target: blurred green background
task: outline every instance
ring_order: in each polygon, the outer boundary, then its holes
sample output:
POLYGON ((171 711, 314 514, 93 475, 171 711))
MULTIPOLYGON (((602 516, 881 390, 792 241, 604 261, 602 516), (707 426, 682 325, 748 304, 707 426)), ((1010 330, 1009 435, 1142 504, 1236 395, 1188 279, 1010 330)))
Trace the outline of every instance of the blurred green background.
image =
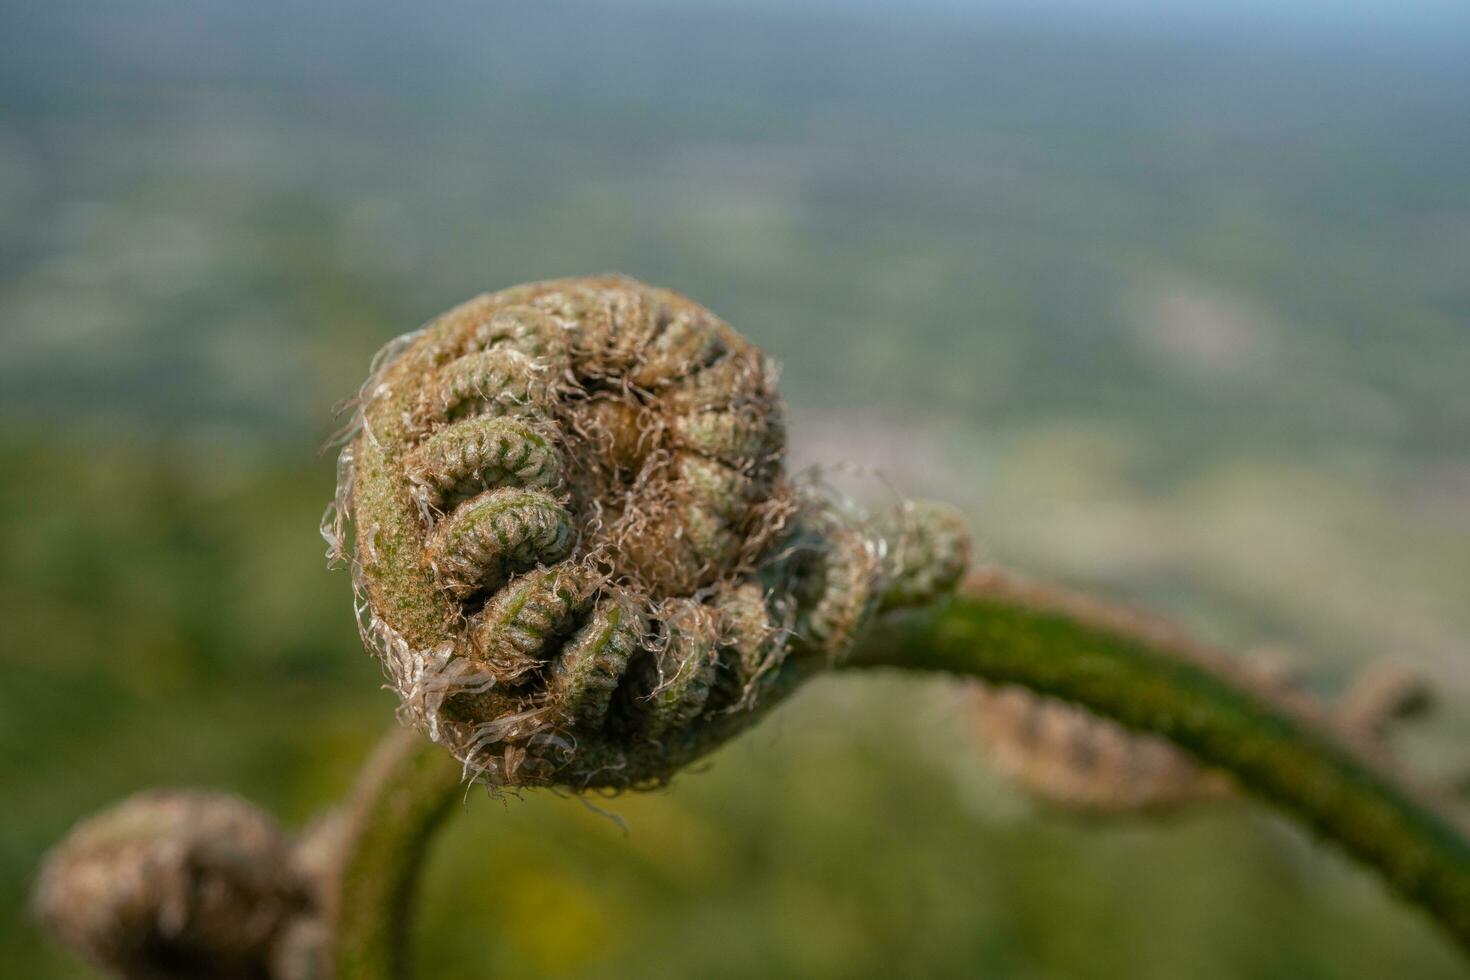
MULTIPOLYGON (((346 574, 327 572, 315 526, 334 479, 321 447, 378 345, 472 294, 526 280, 615 269, 690 293, 782 360, 797 464, 863 466, 867 492, 943 496, 968 508, 988 559, 1152 607, 1233 648, 1268 641, 1298 649, 1313 686, 1332 692, 1361 661, 1392 652, 1433 675, 1445 708, 1400 745, 1431 779, 1462 772, 1470 709, 1470 13, 1461 3, 1248 3, 1223 12, 1145 0, 1020 3, 433 3, 3 3, 0 7, 0 881, 0 977, 88 976, 28 923, 25 897, 40 854, 79 817, 143 785, 203 785, 247 793, 297 825, 341 793, 394 707, 353 628, 346 574)), ((686 977, 1355 978, 1464 976, 1448 943, 1365 874, 1251 804, 1153 821, 1090 822, 1037 809, 995 778, 973 751, 964 698, 932 680, 825 679, 667 792, 605 801, 629 832, 567 797, 470 798, 436 850, 418 933, 423 976, 686 977)))

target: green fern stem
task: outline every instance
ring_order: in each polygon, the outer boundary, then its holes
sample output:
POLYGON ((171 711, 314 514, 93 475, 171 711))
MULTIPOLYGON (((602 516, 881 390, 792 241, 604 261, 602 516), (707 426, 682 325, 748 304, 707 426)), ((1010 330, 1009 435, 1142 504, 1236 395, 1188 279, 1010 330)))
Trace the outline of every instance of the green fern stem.
POLYGON ((460 764, 448 752, 410 728, 394 728, 384 738, 364 768, 348 806, 348 824, 334 877, 326 892, 328 976, 341 980, 402 980, 410 975, 412 916, 417 885, 433 835, 463 791, 460 764))
POLYGON ((973 575, 954 597, 919 611, 887 617, 866 634, 845 665, 929 670, 1021 686, 1074 703, 1135 730, 1160 734, 1209 765, 1229 772, 1245 791, 1278 807, 1380 874, 1406 899, 1427 911, 1462 948, 1470 949, 1470 843, 1461 827, 1423 792, 1407 784, 1389 759, 1368 745, 1349 744, 1331 733, 1314 703, 1264 690, 1239 673, 1232 660, 1201 646, 1164 624, 1050 587, 1029 584, 1001 572, 973 575))
MULTIPOLYGON (((1404 897, 1427 911, 1462 948, 1470 949, 1470 840, 1440 808, 1394 770, 1393 763, 1372 746, 1348 743, 1331 732, 1314 703, 1260 687, 1239 672, 1231 659, 1199 645, 1167 625, 1054 588, 993 572, 970 576, 957 595, 918 611, 886 615, 870 628, 841 666, 931 671, 1018 685, 1072 702, 1135 730, 1156 733, 1234 777, 1244 790, 1265 800, 1377 871, 1404 897)), ((453 801, 463 793, 460 765, 444 750, 408 729, 391 732, 366 769, 352 803, 351 822, 330 907, 332 976, 340 980, 401 980, 408 975, 412 896, 429 840, 453 801)), ((784 683, 798 685, 813 671, 791 671, 784 683)))

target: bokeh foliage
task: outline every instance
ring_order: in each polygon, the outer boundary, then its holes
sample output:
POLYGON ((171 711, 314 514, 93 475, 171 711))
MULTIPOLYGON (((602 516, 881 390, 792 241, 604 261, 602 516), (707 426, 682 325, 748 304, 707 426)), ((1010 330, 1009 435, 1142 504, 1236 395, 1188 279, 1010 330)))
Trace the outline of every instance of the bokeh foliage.
MULTIPOLYGON (((1470 34, 1410 20, 1322 29, 1292 19, 1075 25, 933 10, 556 5, 501 15, 454 3, 410 22, 382 7, 141 3, 110 13, 8 3, 0 43, 0 717, 0 974, 33 978, 86 975, 25 923, 24 894, 40 852, 81 815, 142 785, 207 785, 245 792, 297 824, 338 795, 394 706, 353 631, 345 575, 325 571, 314 521, 331 492, 330 407, 356 387, 377 344, 474 292, 527 279, 616 268, 691 293, 784 361, 799 460, 869 462, 909 493, 945 496, 969 508, 988 556, 1152 605, 1224 644, 1290 643, 1326 689, 1371 655, 1400 652, 1439 679, 1448 710, 1405 748, 1431 774, 1451 773, 1469 730, 1470 402, 1470 34)), ((1458 977, 1447 943, 1364 876, 1247 805, 1150 824, 1092 824, 1028 808, 969 752, 964 702, 936 683, 826 679, 669 792, 604 801, 630 831, 570 799, 470 800, 436 851, 420 925, 424 975, 691 976, 986 976, 1005 977, 1458 977)))

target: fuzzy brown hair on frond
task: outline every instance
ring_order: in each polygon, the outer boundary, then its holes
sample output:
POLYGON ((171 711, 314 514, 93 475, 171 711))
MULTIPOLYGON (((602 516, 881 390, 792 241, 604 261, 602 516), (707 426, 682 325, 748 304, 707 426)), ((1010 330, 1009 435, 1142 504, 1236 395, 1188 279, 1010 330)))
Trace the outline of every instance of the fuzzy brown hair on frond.
POLYGON ((364 641, 382 661, 408 721, 455 754, 470 776, 495 785, 561 785, 577 789, 654 785, 745 726, 815 668, 837 661, 877 610, 925 603, 952 587, 968 562, 969 536, 953 513, 936 505, 905 503, 872 518, 786 476, 785 421, 773 363, 724 321, 677 293, 614 275, 534 283, 475 298, 384 349, 365 382, 339 466, 338 496, 322 526, 332 555, 351 562, 364 641))

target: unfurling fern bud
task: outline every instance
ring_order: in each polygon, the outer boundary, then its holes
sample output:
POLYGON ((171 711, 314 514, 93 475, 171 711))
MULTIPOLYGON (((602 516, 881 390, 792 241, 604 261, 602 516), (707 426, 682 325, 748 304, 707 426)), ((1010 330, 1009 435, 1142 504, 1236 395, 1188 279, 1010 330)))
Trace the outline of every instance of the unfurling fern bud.
POLYGON ((1116 723, 1069 704, 1019 687, 976 684, 973 694, 976 730, 984 753, 995 768, 1036 801, 1069 810, 1091 813, 1147 813, 1173 810, 1183 806, 1231 796, 1234 788, 1227 778, 1200 768, 1194 759, 1161 738, 1131 732, 1116 723))
POLYGON ((79 824, 46 859, 34 897, 35 912, 57 937, 111 973, 128 978, 210 978, 251 980, 271 975, 281 937, 310 908, 309 888, 293 871, 288 847, 270 816, 237 797, 202 792, 154 791, 136 795, 79 824))
MULTIPOLYGON (((1203 768, 1188 753, 1159 737, 1131 732, 1115 722, 1028 689, 975 684, 973 695, 976 729, 982 749, 996 768, 1037 801, 1075 811, 1122 814, 1170 811, 1238 795, 1234 783, 1223 774, 1203 768)), ((1431 699, 1424 678, 1408 667, 1384 660, 1363 667, 1337 702, 1326 707, 1310 703, 1285 659, 1273 648, 1261 648, 1243 655, 1240 671, 1251 686, 1271 696, 1306 704, 1335 735, 1382 754, 1394 723, 1427 710, 1431 699)))
POLYGON ((734 733, 816 668, 842 657, 870 617, 884 609, 926 602, 952 586, 968 562, 968 536, 955 516, 932 505, 903 505, 876 521, 860 517, 786 476, 784 414, 771 361, 724 322, 683 296, 616 276, 527 284, 476 298, 384 349, 362 390, 352 438, 342 455, 338 496, 322 528, 336 556, 350 553, 364 640, 383 662, 409 721, 453 752, 471 774, 494 784, 623 787, 656 783, 734 733))

